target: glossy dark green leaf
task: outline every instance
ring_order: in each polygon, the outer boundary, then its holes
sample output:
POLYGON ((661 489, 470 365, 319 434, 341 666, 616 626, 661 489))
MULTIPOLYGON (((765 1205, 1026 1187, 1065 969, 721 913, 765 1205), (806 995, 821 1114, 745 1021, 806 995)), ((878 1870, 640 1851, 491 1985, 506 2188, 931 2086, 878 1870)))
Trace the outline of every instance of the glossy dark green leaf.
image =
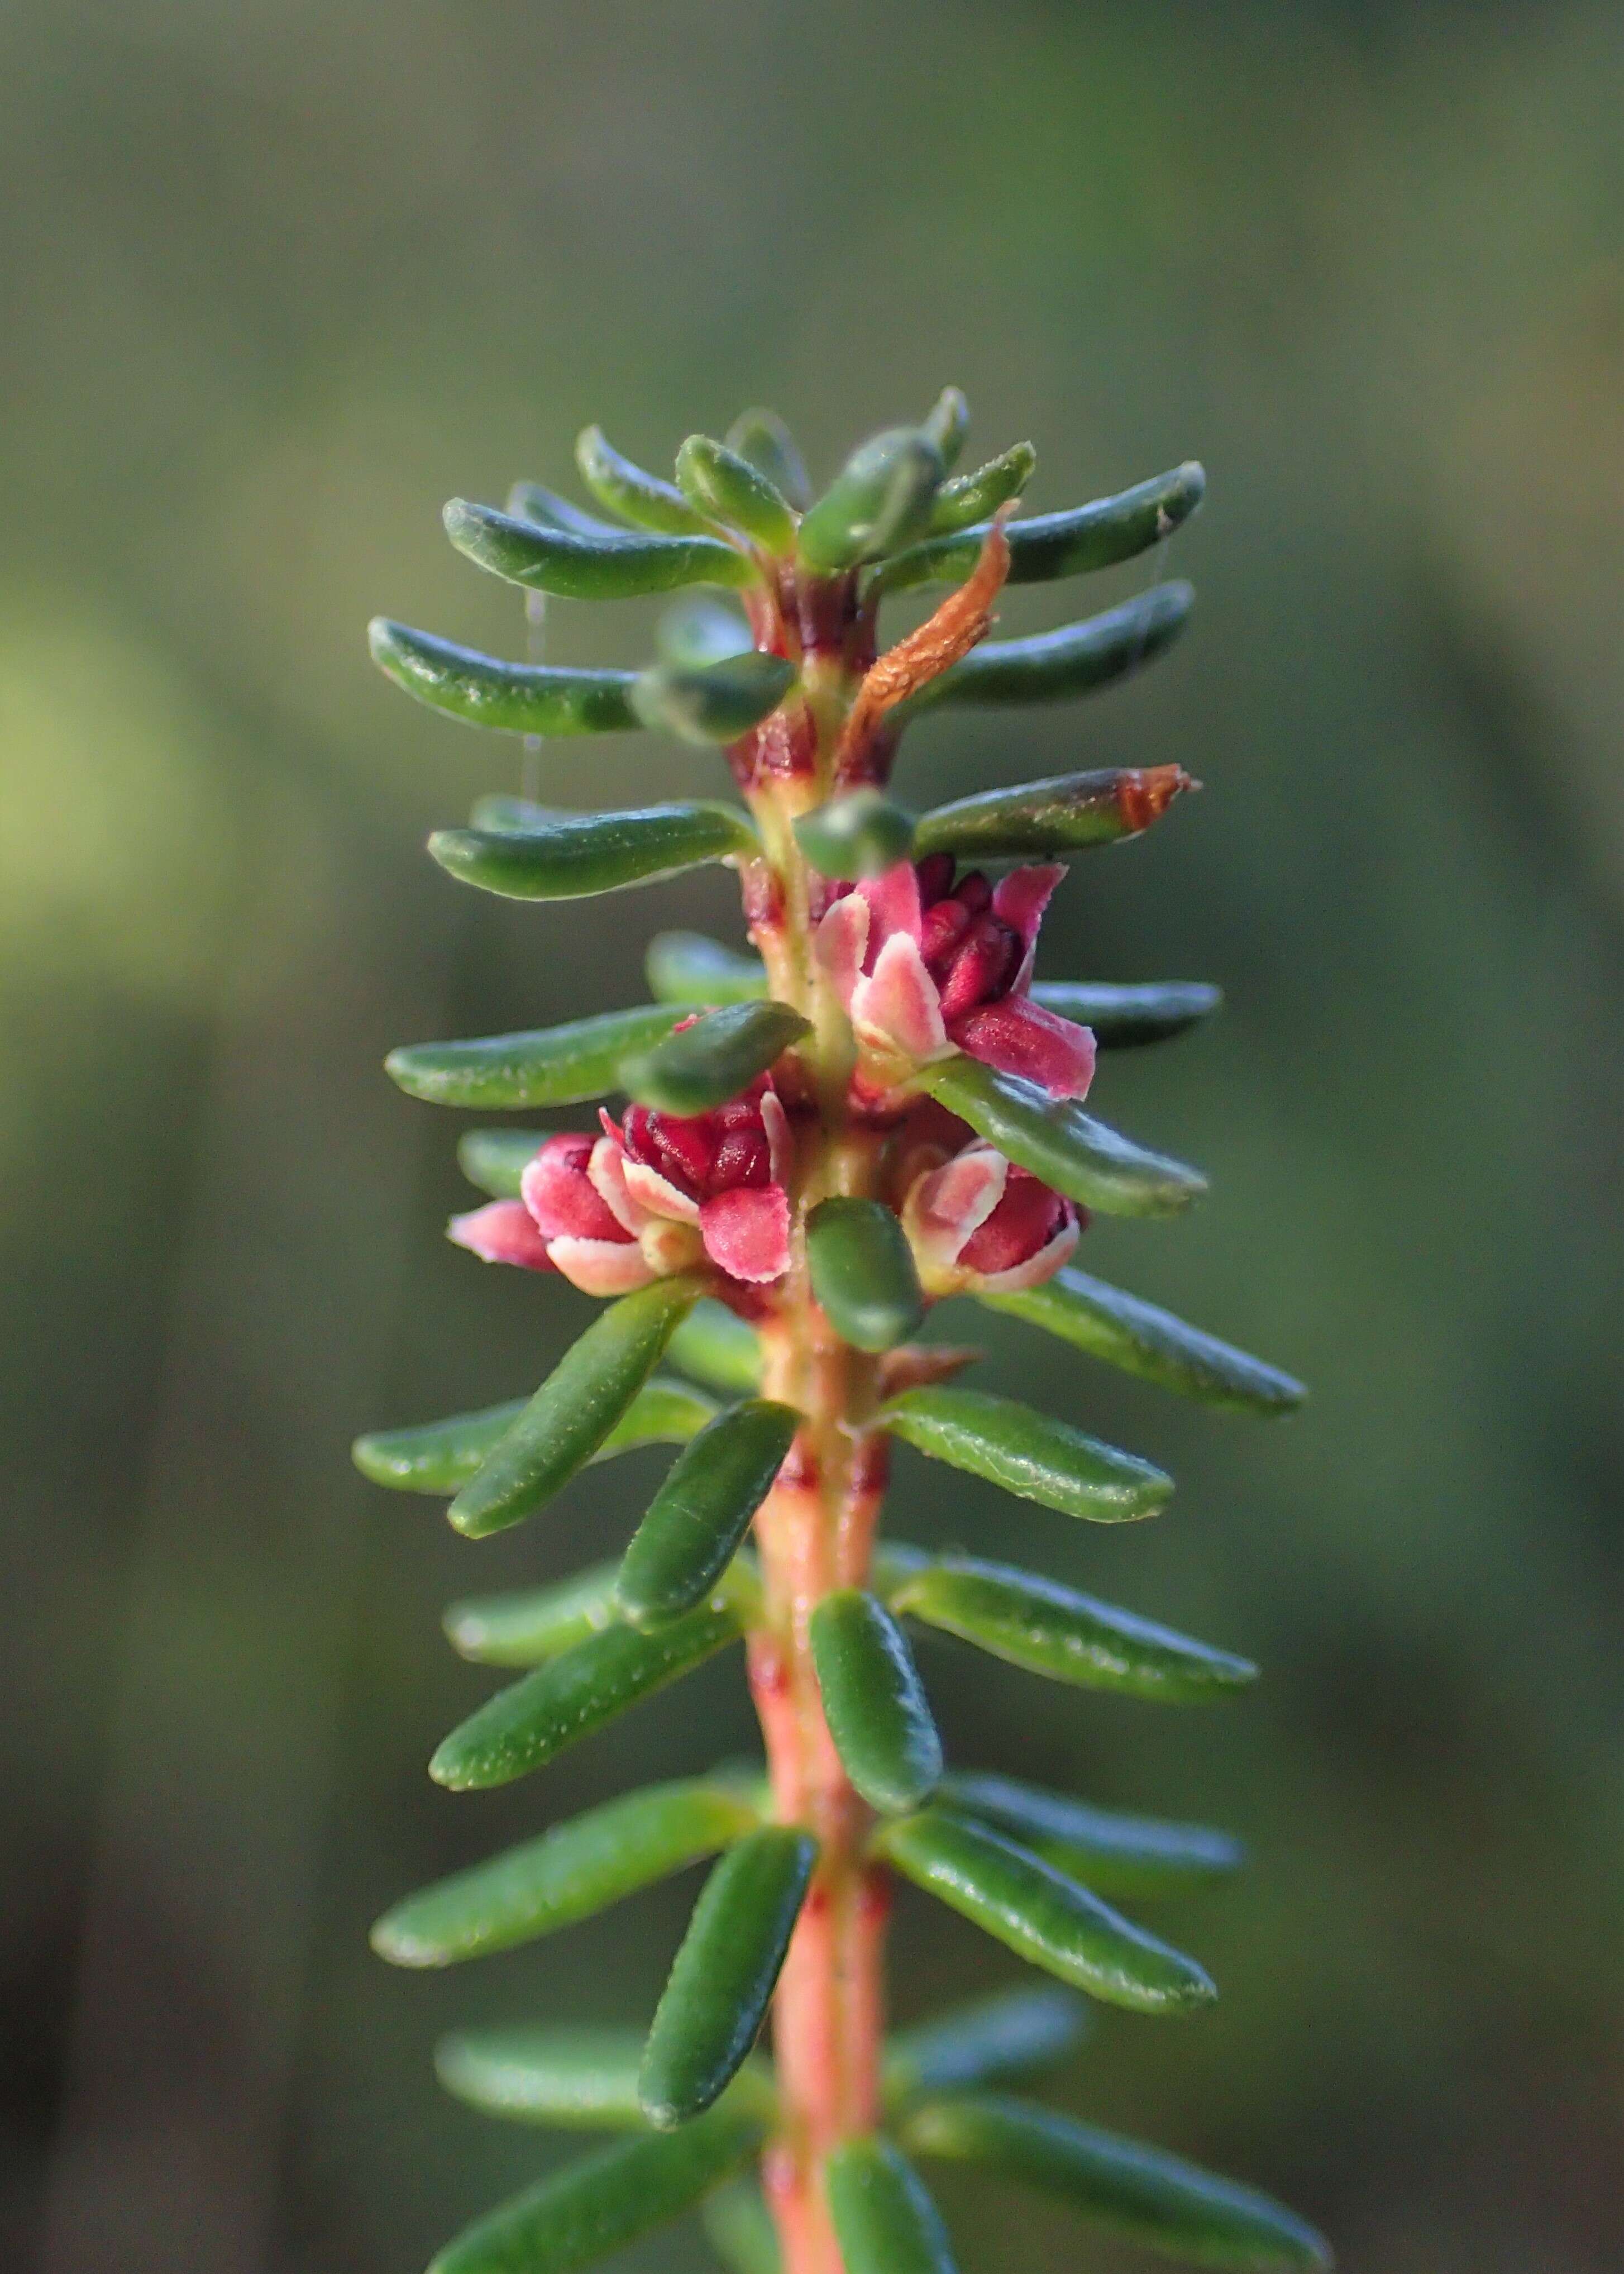
POLYGON ((945 469, 939 446, 918 428, 896 428, 877 434, 855 451, 828 491, 809 508, 801 525, 798 550, 802 565, 816 574, 835 574, 876 559, 909 541, 925 524, 945 469))
POLYGON ((510 516, 546 528, 588 538, 618 539, 625 534, 623 529, 537 483, 521 479, 511 486, 506 502, 506 511, 510 516))
POLYGON ((513 516, 465 501, 454 499, 444 509, 444 524, 454 546, 476 563, 510 582, 561 597, 587 599, 630 598, 703 584, 738 588, 753 582, 756 573, 748 557, 732 546, 710 536, 590 535, 513 516))
POLYGON ((696 1282, 680 1277, 657 1281, 615 1301, 588 1328, 529 1402, 475 1477, 458 1494, 448 1510, 453 1525, 469 1536, 479 1537, 504 1528, 538 1510, 596 1453, 628 1410, 661 1358, 673 1333, 699 1294, 696 1282))
POLYGON ((635 674, 621 670, 541 667, 509 663, 380 617, 368 626, 369 646, 374 662, 396 686, 429 706, 475 725, 504 731, 557 737, 635 728, 640 723, 629 699, 635 674))
POLYGON ((745 1835, 714 1867, 697 1902, 650 2028, 642 2062, 637 2091, 645 2115, 662 2130, 686 2123, 712 2105, 743 2064, 760 2030, 815 1865, 818 1848, 811 1835, 791 1826, 765 1826, 745 1835))
POLYGON ((807 1250, 814 1294, 838 1334, 853 1347, 870 1352, 884 1352, 907 1338, 923 1321, 924 1304, 913 1254, 896 1213, 874 1200, 836 1196, 817 1204, 807 1221, 807 1250))
POLYGON ((908 1390, 883 1404, 877 1417, 882 1426, 925 1455, 991 1481, 1022 1497, 1087 1520, 1112 1522, 1140 1518, 1156 1513, 1172 1493, 1172 1480, 1151 1464, 1118 1450, 1058 1419, 1014 1401, 950 1384, 936 1384, 908 1390))
POLYGON ((469 1040, 406 1046, 393 1050, 385 1061, 386 1070, 401 1088, 420 1100, 463 1108, 501 1110, 553 1108, 603 1097, 619 1088, 619 1066, 627 1056, 652 1048, 665 1039, 683 1013, 663 1004, 603 1013, 554 1028, 469 1040))
POLYGON ((876 1837, 879 1851, 909 1879, 1031 1962, 1101 2001, 1147 2013, 1175 2014, 1205 2005, 1216 1995, 1211 1980, 1196 1963, 1121 1916, 1044 1859, 967 1816, 936 1803, 918 1814, 883 1825, 876 1837))
POLYGON ((730 743, 755 727, 781 704, 796 680, 795 666, 781 657, 752 650, 695 666, 661 664, 639 675, 631 691, 631 704, 641 723, 702 747, 730 743))
POLYGON ((925 686, 906 705, 905 716, 944 704, 1007 706, 1079 697, 1125 678, 1167 650, 1184 629, 1193 604, 1193 589, 1186 583, 1168 583, 1083 621, 1025 638, 984 643, 925 686))
POLYGON ((1150 769, 1120 769, 1077 773, 967 796, 921 815, 915 828, 914 845, 918 858, 945 851, 969 860, 1039 857, 1116 842, 1136 836, 1152 825, 1180 793, 1194 786, 1179 767, 1168 766, 1150 769))
POLYGON ((1198 1702, 1250 1683, 1258 1671, 1250 1662, 1086 1596, 1060 1583, 1000 1563, 949 1555, 921 1567, 891 1594, 892 1607, 1030 1671, 1070 1683, 1164 1702, 1198 1702))
POLYGON ((456 2033, 443 2039, 436 2050, 434 2067, 442 2087, 455 2097, 488 2114, 556 2128, 641 2130, 644 2121, 635 2090, 642 2038, 632 2030, 511 2025, 456 2033))
MULTIPOLYGON (((1076 508, 1016 521, 1009 529, 1011 584, 1045 581, 1105 568, 1138 555, 1171 533, 1199 506, 1207 483, 1201 466, 1191 462, 1118 494, 1076 508)), ((876 590, 890 591, 935 582, 961 583, 974 568, 989 524, 976 524, 954 536, 930 538, 887 561, 876 578, 876 590)))
POLYGON ((710 665, 752 651, 754 640, 748 621, 735 606, 703 591, 682 595, 662 611, 656 626, 656 648, 661 662, 688 671, 710 665))
POLYGON ((1222 1005, 1222 990, 1205 983, 1180 982, 1118 984, 1100 983, 1036 982, 1029 990, 1034 1003, 1091 1028, 1100 1050, 1139 1046, 1177 1035, 1210 1015, 1222 1005))
POLYGON ((1217 1829, 1109 1811, 995 1773, 953 1773, 944 1780, 941 1796, 956 1808, 1007 1834, 1109 1899, 1152 1896, 1205 1884, 1234 1872, 1245 1859, 1240 1843, 1217 1829))
POLYGON ((906 1638, 891 1613, 874 1596, 858 1589, 844 1589, 825 1596, 812 1615, 810 1634, 821 1699, 829 1730, 850 1781, 862 1798, 882 1814, 898 1813, 918 1806, 936 1787, 944 1768, 941 1742, 906 1638))
POLYGON ((944 482, 937 492, 927 526, 926 535, 933 537, 953 533, 989 518, 998 507, 1022 493, 1036 465, 1036 454, 1031 444, 1022 441, 969 474, 944 482))
POLYGON ((831 800, 805 814, 793 826, 802 854, 820 875, 851 881, 881 873, 910 855, 914 838, 914 817, 871 787, 831 800))
POLYGON ((1072 1101, 1053 1101, 1032 1083, 997 1072, 961 1052, 923 1071, 921 1080, 938 1100, 1017 1164, 1026 1168, 1053 1188, 1101 1213, 1139 1216, 1168 1215, 1181 1210, 1207 1191, 1206 1180, 1199 1172, 1173 1159, 1150 1152, 1088 1115, 1072 1101))
POLYGON ((719 1414, 695 1435, 673 1464, 626 1552, 615 1590, 621 1612, 633 1625, 647 1632, 658 1630, 690 1609, 711 1591, 741 1545, 756 1510, 765 1500, 801 1420, 794 1410, 784 1404, 752 1398, 719 1414))
POLYGON ((796 523, 786 497, 770 478, 745 456, 704 435, 688 436, 679 450, 675 463, 680 490, 701 513, 736 527, 771 553, 780 555, 793 549, 796 523))
POLYGON ((715 1853, 755 1827, 759 1818, 755 1796, 742 1781, 701 1778, 656 1785, 609 1802, 490 1859, 412 1894, 388 1910, 372 1929, 372 1944, 380 1955, 397 1965, 416 1968, 440 1967, 522 1945, 584 1919, 637 1890, 715 1853))
POLYGON ((782 2257, 776 2228, 756 2180, 746 2178, 727 2184, 706 2200, 701 2214, 707 2239, 731 2274, 782 2274, 782 2257))
MULTIPOLYGON (((352 1451, 356 1465, 370 1480, 398 1489, 433 1495, 452 1495, 470 1480, 523 1410, 526 1400, 519 1399, 432 1423, 367 1434, 357 1440, 352 1451)), ((591 1457, 594 1463, 651 1442, 686 1443, 717 1412, 714 1402, 683 1382, 655 1378, 647 1382, 591 1457)))
POLYGON ((753 1326, 712 1298, 703 1298, 680 1323, 668 1348, 672 1361, 712 1389, 733 1394, 754 1394, 761 1386, 763 1361, 761 1338, 753 1326))
POLYGON ((673 485, 635 464, 608 443, 600 428, 590 425, 578 436, 575 450, 576 463, 586 487, 602 506, 638 528, 673 537, 714 536, 710 523, 673 485))
POLYGON ((621 1085, 633 1098, 652 1109, 680 1117, 695 1116, 729 1101, 771 1067, 783 1052, 811 1030, 808 1020, 790 1006, 772 1000, 734 1004, 702 1013, 694 1024, 673 1033, 652 1049, 626 1058, 620 1068, 621 1085))
POLYGON ((957 462, 968 432, 970 414, 967 400, 959 388, 951 386, 944 388, 921 425, 921 431, 936 446, 945 468, 951 469, 957 462))
POLYGON ((1196 2264, 1227 2270, 1227 2274, 1292 2274, 1331 2266, 1331 2253, 1323 2238, 1294 2214, 1262 2193, 1216 2176, 1160 2149, 1090 2126, 1055 2111, 1001 2096, 974 2096, 937 2103, 914 2112, 907 2123, 908 2143, 925 2154, 977 2164, 1066 2202, 1093 2221, 1141 2245, 1196 2264))
POLYGON ((833 2150, 825 2163, 824 2183, 831 2214, 846 2274, 954 2274, 954 2261, 946 2232, 928 2192, 901 2152, 891 2142, 875 2136, 846 2141, 833 2150))
POLYGON ((494 1198, 519 1199, 523 1173, 549 1133, 528 1128, 501 1128, 468 1131, 457 1141, 457 1163, 469 1181, 494 1198))
POLYGON ((1057 2063, 1077 2047, 1090 2023, 1086 2005, 1075 1992, 1056 1984, 996 1993, 890 2038, 884 2059, 884 2096, 889 2108, 906 2108, 923 2097, 956 2092, 1024 2077, 1057 2063))
POLYGON ((643 2134, 616 2142, 547 2177, 473 2225, 434 2258, 427 2274, 575 2274, 681 2215, 751 2159, 759 2147, 763 2128, 758 2116, 728 2104, 673 2135, 643 2134))
POLYGON ((804 510, 810 501, 810 486, 799 449, 784 422, 771 410, 757 408, 745 410, 728 430, 725 439, 727 445, 772 483, 795 511, 804 510))
POLYGON ((529 830, 449 830, 434 832, 429 840, 429 853, 452 875, 483 890, 521 900, 568 900, 660 880, 696 866, 759 850, 752 826, 741 809, 718 802, 695 801, 613 813, 560 816, 529 830))
POLYGON ((1192 1326, 1161 1308, 1069 1267, 1041 1288, 980 1298, 988 1306, 1037 1326, 1109 1364, 1213 1407, 1272 1416, 1290 1412, 1307 1394, 1302 1384, 1286 1374, 1192 1326))
POLYGON ((765 969, 759 957, 731 949, 703 936, 689 931, 664 931, 654 936, 646 952, 645 968, 650 990, 662 1003, 690 1006, 713 1006, 764 998, 767 990, 765 969))
POLYGON ((735 1599, 719 1588, 710 1600, 652 1635, 620 1624, 606 1628, 538 1667, 491 1699, 444 1739, 429 1763, 432 1779, 452 1790, 485 1789, 504 1784, 545 1765, 573 1743, 606 1725, 627 1709, 696 1668, 741 1636, 742 1630, 735 1599))

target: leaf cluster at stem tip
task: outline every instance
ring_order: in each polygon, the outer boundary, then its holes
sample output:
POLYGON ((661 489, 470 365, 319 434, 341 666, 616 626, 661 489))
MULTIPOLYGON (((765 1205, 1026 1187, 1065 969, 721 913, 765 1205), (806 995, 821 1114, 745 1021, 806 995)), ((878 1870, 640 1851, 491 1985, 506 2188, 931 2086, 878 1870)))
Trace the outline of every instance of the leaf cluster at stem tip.
MULTIPOLYGON (((1194 1030, 1220 1006, 1216 987, 1185 979, 1037 977, 1038 924, 1069 863, 1139 841, 1200 787, 1177 763, 1075 770, 944 800, 891 787, 905 734, 955 705, 1015 710, 1102 694, 1169 652, 1192 618, 1192 587, 1162 577, 1073 621, 990 636, 1004 589, 1056 583, 1155 554, 1202 504, 1206 477, 1192 462, 1075 507, 1026 512, 1037 455, 1022 440, 961 468, 969 406, 952 387, 921 417, 873 433, 818 487, 784 422, 764 409, 680 441, 670 475, 646 470, 592 425, 575 449, 588 505, 523 478, 499 502, 453 500, 444 528, 464 558, 527 595, 528 659, 510 661, 380 616, 368 636, 380 670, 429 711, 528 742, 527 794, 495 788, 428 841, 449 879, 509 900, 568 903, 722 865, 739 881, 748 945, 665 929, 647 950, 648 1003, 580 1002, 567 1022, 397 1048, 387 1073, 410 1099, 500 1117, 585 1109, 575 1127, 467 1127, 456 1157, 481 1199, 449 1227, 461 1250, 578 1288, 598 1309, 540 1384, 493 1384, 491 1404, 358 1438, 355 1463, 379 1487, 439 1499, 470 1542, 540 1518, 590 1465, 661 1459, 635 1526, 575 1574, 457 1600, 446 1638, 492 1687, 432 1751, 431 1775, 458 1793, 520 1782, 655 1696, 724 1653, 744 1659, 765 1759, 716 1763, 563 1816, 542 1796, 529 1835, 393 1903, 372 1939, 394 1965, 440 1969, 542 1940, 697 1864, 706 1870, 662 1995, 637 2029, 523 2021, 455 2031, 436 2059, 446 2091, 493 2119, 602 2135, 459 2233, 430 2274, 574 2274, 692 2210, 731 2274, 953 2274, 953 2241, 921 2166, 947 2162, 1052 2200, 1096 2228, 1190 2264, 1268 2274, 1329 2265, 1316 2231, 1266 2195, 1014 2091, 1071 2052, 1100 2004, 1151 2018, 1195 2015, 1217 1995, 1207 1968, 1137 1911, 1229 1879, 1243 1850, 1220 1828, 1119 1810, 949 1756, 930 1692, 946 1666, 961 1697, 989 1660, 1050 1687, 1177 1707, 1239 1698, 1257 1675, 1249 1658, 1017 1564, 895 1540, 880 1525, 890 1469, 931 1463, 941 1508, 991 1489, 1087 1525, 1154 1518, 1174 1491, 1163 1468, 1086 1427, 1085 1370, 1061 1413, 965 1383, 977 1351, 930 1331, 944 1300, 1225 1413, 1282 1416, 1304 1396, 1291 1375, 1079 1266, 1090 1215, 1172 1218, 1205 1193, 1201 1172, 1095 1116, 1090 1084, 1116 1090, 1124 1052, 1194 1030), (883 1924, 904 1886, 1049 1977, 883 2034, 883 1924), (718 753, 715 794, 597 810, 581 738, 641 731, 718 753), (545 597, 657 603, 642 668, 581 667, 542 652, 545 597), (946 595, 888 645, 886 601, 934 587, 946 595)), ((552 913, 558 968, 579 968, 552 913)))

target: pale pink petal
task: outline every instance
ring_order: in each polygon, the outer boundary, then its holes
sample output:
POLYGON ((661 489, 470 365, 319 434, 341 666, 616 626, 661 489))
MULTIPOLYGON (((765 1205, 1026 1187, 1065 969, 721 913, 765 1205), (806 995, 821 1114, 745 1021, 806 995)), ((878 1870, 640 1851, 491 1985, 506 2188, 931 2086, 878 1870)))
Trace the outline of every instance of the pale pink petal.
POLYGON ((970 1012, 953 1023, 953 1040, 970 1055, 997 1070, 1034 1082, 1054 1098, 1079 1099, 1086 1095, 1094 1072, 1095 1045, 1092 1031, 1030 1002, 1026 997, 1013 996, 970 1012))
POLYGON ((871 975, 857 983, 849 1009, 859 1040, 917 1062, 928 1062, 944 1054, 949 1047, 936 985, 929 974, 915 940, 905 933, 893 933, 882 948, 871 975))
POLYGON ((989 1145, 973 1145, 921 1181, 910 1199, 911 1232, 916 1224, 919 1239, 929 1251, 931 1261, 944 1265, 956 1262, 962 1246, 994 1211, 1004 1196, 1011 1164, 989 1145))
POLYGON ((451 1240, 489 1262, 508 1263, 539 1271, 553 1269, 547 1245, 522 1201, 497 1201, 479 1209, 452 1217, 447 1230, 451 1240))
POLYGON ((526 1165, 521 1176, 521 1198, 543 1237, 615 1238, 619 1217, 590 1174, 591 1153, 608 1142, 570 1134, 547 1141, 526 1165))
POLYGON ((781 1100, 773 1090, 768 1089, 761 1096, 760 1109, 764 1130, 768 1140, 770 1176, 774 1184, 786 1186, 794 1164, 794 1148, 788 1118, 781 1100))
POLYGON ((978 1290, 992 1292, 1017 1291, 1045 1284, 1069 1259, 1080 1239, 1080 1224, 1073 1215, 1041 1248, 1023 1261, 1000 1272, 980 1275, 974 1283, 978 1290))
POLYGON ((565 1237, 550 1243, 552 1262, 573 1285, 589 1295, 607 1297, 626 1293, 650 1283, 657 1275, 635 1241, 614 1241, 565 1237))
POLYGON ((619 1132, 610 1121, 606 1133, 596 1141, 587 1166, 587 1178, 617 1224, 635 1239, 645 1219, 645 1211, 633 1200, 627 1187, 624 1171, 628 1157, 619 1132))
POLYGON ((871 922, 867 903, 855 893, 848 893, 835 902, 820 921, 815 937, 815 953, 843 1008, 849 1008, 853 989, 861 975, 871 922))
POLYGON ((626 1189, 633 1202, 648 1214, 677 1223, 693 1224, 699 1221, 699 1204, 648 1164, 624 1158, 621 1170, 626 1189))
POLYGON ((1025 953, 1012 986, 1012 991, 1024 993, 1030 983, 1039 930, 1049 897, 1068 872, 1064 864, 1049 863, 1019 868, 1010 872, 994 889, 992 912, 1016 930, 1021 939, 1025 953))
POLYGON ((919 943, 923 927, 921 900, 917 870, 912 862, 904 861, 876 877, 861 881, 851 897, 865 900, 873 915, 871 942, 877 949, 898 932, 919 943))
POLYGON ((749 1283, 763 1283, 777 1279, 788 1269, 790 1259, 790 1218, 787 1194, 781 1186, 736 1189, 705 1201, 699 1215, 706 1254, 729 1276, 749 1283))

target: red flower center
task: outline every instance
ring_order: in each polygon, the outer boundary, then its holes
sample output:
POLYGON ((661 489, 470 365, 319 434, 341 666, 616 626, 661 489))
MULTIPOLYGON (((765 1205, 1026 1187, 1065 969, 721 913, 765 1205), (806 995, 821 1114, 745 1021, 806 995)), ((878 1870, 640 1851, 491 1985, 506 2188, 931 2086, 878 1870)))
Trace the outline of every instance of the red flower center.
POLYGON ((987 1220, 975 1231, 959 1254, 960 1264, 975 1272, 990 1276, 1010 1269, 1035 1255, 1063 1229, 1070 1216, 1068 1202, 1026 1170, 1012 1165, 1004 1195, 987 1220))
POLYGON ((629 1159, 651 1168, 696 1202, 734 1190, 763 1188, 771 1182, 770 1146, 759 1103, 766 1084, 762 1081, 750 1092, 706 1114, 680 1118, 632 1105, 621 1123, 623 1141, 629 1159))
POLYGON ((951 855, 936 855, 917 864, 923 916, 921 955, 938 989, 944 1019, 950 1023, 976 1006, 1004 998, 1012 988, 1024 958, 1024 945, 1016 930, 991 912, 992 889, 985 875, 974 870, 954 885, 955 862, 951 855))

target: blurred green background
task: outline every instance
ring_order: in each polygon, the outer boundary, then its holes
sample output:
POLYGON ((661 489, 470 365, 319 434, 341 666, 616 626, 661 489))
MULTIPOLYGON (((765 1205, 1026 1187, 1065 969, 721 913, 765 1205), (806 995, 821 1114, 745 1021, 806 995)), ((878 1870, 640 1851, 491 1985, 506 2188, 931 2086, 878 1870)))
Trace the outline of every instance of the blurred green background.
MULTIPOLYGON (((1201 587, 1192 634, 1154 674, 1081 709, 916 728, 898 781, 917 800, 1079 763, 1182 759, 1208 785, 1145 844, 1080 862, 1044 937, 1047 975, 1216 977, 1230 1005, 1209 1031, 1102 1072, 1105 1116, 1210 1167, 1214 1196, 1178 1227, 1100 1225, 1084 1260, 1308 1376, 1312 1404, 1278 1430, 1191 1414, 999 1321, 989 1374, 1173 1466, 1182 1490, 1160 1524, 1105 1537, 900 1462, 895 1519, 906 1532, 1012 1553, 1265 1661, 1259 1693, 1205 1716, 1056 1693, 937 1648, 926 1667, 959 1757, 1243 1831, 1255 1854, 1247 1882, 1165 1914, 1226 1992, 1196 2023, 1105 2017, 1062 2097, 1284 2193, 1372 2274, 1591 2274, 1620 2264, 1619 1400, 1624 818, 1619 763, 1624 364, 1619 24, 1606 0, 1535 5, 700 4, 25 0, 0 14, 0 356, 7 410, 0 654, 0 1157, 7 1486, 0 2257, 50 2274, 394 2274, 560 2150, 439 2101, 427 2057, 458 2017, 646 2015, 692 1893, 682 1882, 537 1949, 440 1979, 393 1976, 367 1955, 368 1920, 402 1890, 608 1791, 748 1742, 733 1661, 506 1795, 453 1800, 423 1776, 430 1745, 488 1686, 439 1639, 447 1596, 568 1569, 623 1540, 653 1472, 647 1455, 584 1479, 544 1528, 477 1548, 350 1475, 351 1434, 528 1389, 587 1313, 579 1299, 451 1251, 454 1121, 394 1094, 378 1068, 387 1044, 635 1002, 649 929, 737 922, 718 877, 575 911, 514 909, 459 889, 422 856, 425 832, 517 778, 516 750, 410 707, 368 669, 362 628, 373 610, 517 653, 515 596, 450 553, 437 508, 527 475, 568 487, 571 438, 590 418, 647 463, 756 399, 778 405, 825 474, 853 440, 962 384, 986 453, 1030 433, 1044 510, 1201 456, 1210 501, 1165 563, 1010 599, 1005 631, 1053 623, 1176 572, 1201 587)), ((1129 2264, 1034 2202, 947 2187, 966 2271, 1129 2264)), ((714 764, 649 736, 562 751, 557 794, 582 803, 717 787, 714 764)), ((895 1940, 901 2012, 1018 1970, 948 1915, 905 1901, 895 1940)), ((647 606, 553 610, 560 659, 641 659, 647 606)), ((686 2231, 628 2263, 678 2274, 706 2261, 686 2231)))

